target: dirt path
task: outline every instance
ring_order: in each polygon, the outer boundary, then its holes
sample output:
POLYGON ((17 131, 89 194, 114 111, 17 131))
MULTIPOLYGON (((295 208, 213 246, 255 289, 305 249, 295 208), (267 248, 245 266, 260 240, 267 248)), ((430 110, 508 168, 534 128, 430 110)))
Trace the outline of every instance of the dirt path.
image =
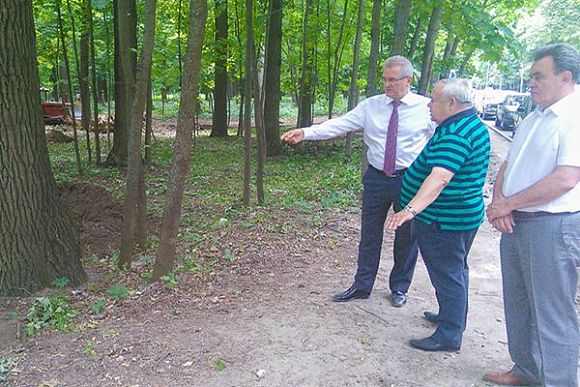
MULTIPOLYGON (((423 262, 419 260, 408 303, 401 309, 392 308, 388 299, 388 276, 392 263, 392 233, 385 238, 383 257, 374 291, 370 299, 342 304, 331 303, 329 295, 346 289, 351 283, 356 266, 356 247, 360 223, 357 213, 343 214, 319 241, 302 241, 302 246, 291 247, 282 243, 271 246, 266 253, 276 259, 283 255, 286 259, 283 267, 275 272, 265 270, 242 283, 218 284, 213 297, 176 297, 174 302, 156 302, 154 295, 147 296, 147 309, 126 305, 103 321, 90 322, 81 332, 65 334, 48 333, 0 352, 1 356, 19 358, 20 373, 14 385, 23 386, 337 386, 487 386, 480 378, 488 370, 509 366, 503 317, 498 245, 499 235, 486 222, 480 229, 470 256, 470 307, 467 327, 461 353, 426 353, 409 348, 408 339, 430 335, 434 327, 421 317, 424 310, 436 310, 436 301, 423 262), (95 353, 90 356, 85 353, 87 339, 95 343, 95 353), (228 297, 236 293, 235 303, 228 297)), ((495 160, 491 167, 496 169, 504 151, 494 144, 495 160)))

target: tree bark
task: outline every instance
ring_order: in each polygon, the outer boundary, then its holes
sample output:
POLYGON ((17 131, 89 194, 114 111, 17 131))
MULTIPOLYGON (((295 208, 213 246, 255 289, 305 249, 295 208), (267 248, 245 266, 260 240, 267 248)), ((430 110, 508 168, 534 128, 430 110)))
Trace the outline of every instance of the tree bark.
POLYGON ((75 286, 87 279, 80 261, 80 246, 79 229, 66 212, 59 197, 50 165, 45 133, 39 103, 40 97, 32 3, 15 0, 3 0, 0 4, 0 59, 3 74, 0 78, 0 101, 8 107, 0 109, 0 195, 0 234, 2 238, 0 245, 0 295, 16 295, 41 289, 47 286, 56 278, 67 277, 75 286))
POLYGON ((93 123, 95 142, 95 161, 97 165, 101 165, 101 151, 98 121, 98 98, 97 79, 96 66, 95 41, 93 23, 93 17, 91 0, 86 0, 88 33, 90 42, 90 54, 91 68, 92 88, 93 110, 93 123))
POLYGON ((83 33, 80 40, 80 51, 79 70, 78 74, 80 94, 81 112, 82 115, 81 120, 81 125, 84 132, 85 132, 87 144, 88 158, 89 162, 91 162, 90 130, 90 118, 91 114, 90 105, 90 94, 88 81, 89 73, 89 42, 87 34, 83 33))
MULTIPOLYGON (((133 100, 131 111, 131 122, 129 134, 128 152, 127 185, 124 202, 123 223, 119 261, 119 267, 123 268, 131 262, 136 242, 136 236, 138 214, 143 212, 144 203, 138 199, 144 197, 140 191, 145 189, 142 176, 141 139, 141 131, 147 93, 147 87, 150 81, 151 65, 154 43, 156 8, 156 0, 146 0, 145 24, 142 49, 137 70, 137 75, 135 85, 131 93, 133 100)), ((123 60, 122 65, 123 73, 131 71, 132 65, 129 60, 123 60)))
POLYGON ((396 55, 403 55, 404 51, 405 43, 405 39, 407 34, 409 22, 409 18, 411 9, 411 0, 399 0, 396 7, 394 15, 394 30, 393 43, 391 52, 391 56, 396 55))
POLYGON ((282 22, 282 0, 270 0, 270 7, 267 38, 266 59, 266 64, 264 78, 264 125, 266 141, 266 152, 268 156, 275 156, 281 154, 282 148, 280 140, 279 117, 279 110, 281 94, 280 89, 281 65, 282 22))
POLYGON ((417 22, 414 29, 413 35, 409 49, 407 53, 407 57, 411 62, 412 60, 414 55, 417 47, 423 23, 423 20, 420 14, 417 19, 417 22))
MULTIPOLYGON (((351 82, 349 90, 348 103, 348 111, 352 110, 357 105, 359 93, 358 86, 358 72, 360 53, 360 45, 362 34, 364 19, 364 0, 358 0, 357 13, 357 26, 353 54, 353 60, 351 78, 351 82)), ((345 147, 345 155, 348 159, 351 155, 354 132, 349 132, 346 138, 345 147)))
POLYGON ((305 0, 305 4, 303 22, 302 47, 302 65, 300 85, 297 127, 309 127, 312 123, 312 101, 313 97, 312 92, 312 62, 314 54, 313 49, 313 44, 309 36, 311 30, 312 0, 305 0))
POLYGON ((254 64, 252 60, 253 40, 253 0, 245 0, 246 18, 246 36, 245 63, 244 96, 244 117, 243 121, 244 143, 244 158, 243 203, 248 206, 251 202, 251 152, 252 148, 251 133, 251 109, 252 87, 252 77, 254 64))
POLYGON ((152 139, 153 135, 152 128, 152 112, 153 108, 152 93, 152 82, 150 81, 148 86, 147 99, 146 115, 145 130, 145 142, 144 161, 146 165, 150 165, 152 162, 152 139))
POLYGON ((435 41, 437 37, 442 15, 442 4, 437 4, 433 9, 430 20, 425 41, 421 73, 421 77, 419 82, 418 93, 422 95, 426 95, 429 86, 432 68, 433 57, 435 45, 435 41))
POLYGON ((157 279, 171 272, 174 264, 176 242, 181 216, 181 210, 184 187, 190 164, 191 147, 197 97, 198 77, 201 65, 201 56, 207 12, 207 0, 190 0, 189 29, 186 52, 186 65, 182 80, 180 105, 176 132, 175 153, 171 168, 160 232, 160 241, 153 273, 153 279, 157 279))
POLYGON ((227 101, 228 97, 227 93, 228 85, 227 62, 228 48, 228 17, 227 0, 215 0, 215 60, 214 83, 214 104, 212 124, 211 137, 228 137, 227 108, 227 101))
POLYGON ((115 94, 115 115, 113 145, 108 155, 106 163, 108 165, 123 166, 127 164, 128 152, 128 140, 131 116, 131 107, 132 101, 131 90, 133 90, 135 81, 137 42, 136 31, 137 15, 135 0, 114 0, 114 44, 115 94), (123 70, 122 65, 122 61, 128 61, 130 64, 129 69, 123 70))
POLYGON ((371 41, 371 49, 369 59, 367 78, 366 96, 367 98, 375 95, 379 93, 376 82, 378 65, 380 37, 380 20, 382 0, 373 0, 373 4, 371 24, 371 33, 370 37, 371 41))

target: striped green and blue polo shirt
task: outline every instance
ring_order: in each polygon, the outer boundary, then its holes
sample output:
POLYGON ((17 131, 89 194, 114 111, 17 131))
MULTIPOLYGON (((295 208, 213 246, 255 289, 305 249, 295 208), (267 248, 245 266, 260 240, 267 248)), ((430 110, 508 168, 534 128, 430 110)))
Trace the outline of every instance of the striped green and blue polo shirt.
POLYGON ((490 149, 490 139, 486 125, 480 120, 474 109, 468 109, 452 116, 440 123, 431 139, 418 157, 406 172, 403 180, 401 192, 401 202, 403 206, 407 205, 417 193, 421 185, 429 175, 434 167, 441 167, 454 173, 453 177, 434 202, 415 217, 428 224, 437 223, 439 228, 446 231, 464 231, 476 229, 482 222, 484 218, 483 188, 489 163, 490 149))

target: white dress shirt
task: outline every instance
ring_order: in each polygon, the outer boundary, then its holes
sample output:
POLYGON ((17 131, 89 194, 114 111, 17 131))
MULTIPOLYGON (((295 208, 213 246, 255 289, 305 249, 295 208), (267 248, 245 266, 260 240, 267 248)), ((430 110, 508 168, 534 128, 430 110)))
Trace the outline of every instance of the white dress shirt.
MULTIPOLYGON (((538 107, 534 112, 525 118, 519 126, 507 156, 507 168, 505 172, 502 190, 504 196, 510 196, 524 190, 543 178, 551 174, 557 166, 569 166, 580 167, 580 91, 576 91, 543 110, 538 107)), ((542 211, 557 213, 562 212, 573 212, 580 211, 580 183, 576 187, 550 202, 522 209, 529 212, 542 211)))
MULTIPOLYGON (((385 148, 389 122, 393 110, 392 99, 384 94, 365 99, 353 109, 344 115, 307 128, 303 128, 305 140, 322 140, 337 137, 352 131, 364 130, 364 141, 368 147, 368 159, 370 164, 379 170, 383 170, 385 148)), ((397 170, 408 168, 422 150, 433 134, 436 124, 432 122, 428 105, 429 99, 409 91, 401 100, 398 110, 397 147, 395 164, 397 170)))

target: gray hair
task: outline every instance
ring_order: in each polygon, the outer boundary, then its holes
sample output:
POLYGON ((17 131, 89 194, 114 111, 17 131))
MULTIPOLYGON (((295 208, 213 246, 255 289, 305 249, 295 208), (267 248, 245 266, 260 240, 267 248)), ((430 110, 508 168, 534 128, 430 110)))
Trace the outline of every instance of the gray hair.
POLYGON ((570 71, 572 74, 572 80, 577 84, 580 80, 580 54, 575 48, 567 44, 551 44, 537 49, 533 54, 533 58, 535 62, 549 56, 553 58, 556 73, 558 74, 564 71, 570 71))
POLYGON ((412 77, 414 72, 413 65, 408 59, 404 57, 399 55, 394 56, 390 57, 385 61, 383 69, 397 66, 401 66, 401 72, 402 76, 408 77, 412 77))
POLYGON ((456 78, 452 79, 444 79, 436 82, 443 85, 442 91, 441 92, 444 97, 451 98, 455 98, 458 102, 462 104, 466 104, 471 106, 473 103, 473 99, 471 91, 471 87, 469 81, 465 79, 456 78))

